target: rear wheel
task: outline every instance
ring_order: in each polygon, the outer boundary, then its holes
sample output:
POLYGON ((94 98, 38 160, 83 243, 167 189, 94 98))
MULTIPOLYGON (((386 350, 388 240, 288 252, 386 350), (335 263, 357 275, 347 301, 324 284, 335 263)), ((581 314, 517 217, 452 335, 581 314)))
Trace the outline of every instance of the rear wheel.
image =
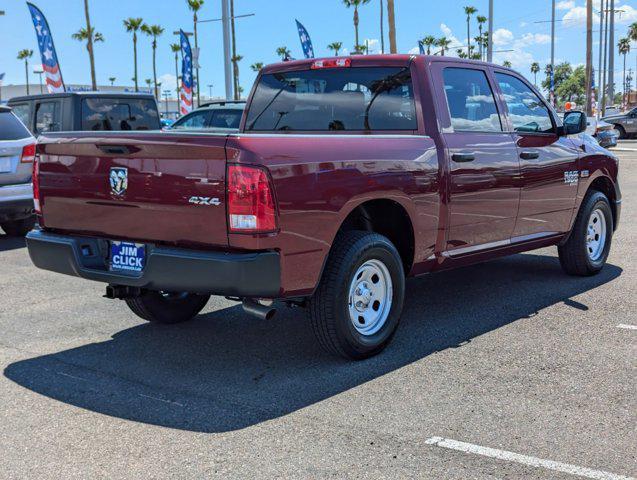
POLYGON ((624 128, 620 125, 615 125, 615 129, 618 133, 619 137, 619 139, 625 139, 627 138, 627 134, 624 128))
POLYGON ((385 237, 375 233, 360 231, 349 231, 339 235, 328 258, 321 282, 309 304, 309 315, 317 340, 327 352, 351 359, 359 360, 375 355, 386 347, 397 328, 404 301, 405 277, 401 258, 393 244, 385 237))
POLYGON ((611 208, 608 199, 602 192, 592 191, 585 197, 568 240, 564 245, 557 247, 562 268, 570 275, 593 275, 599 272, 605 264, 610 251, 613 229, 613 220, 611 208))
POLYGON ((34 227, 35 221, 35 217, 29 217, 24 219, 5 222, 0 225, 7 235, 12 236, 24 236, 34 227))
POLYGON ((204 308, 210 297, 209 295, 201 295, 186 293, 176 293, 152 291, 146 291, 137 297, 129 298, 125 300, 129 308, 139 317, 150 322, 165 324, 181 323, 192 319, 204 308))

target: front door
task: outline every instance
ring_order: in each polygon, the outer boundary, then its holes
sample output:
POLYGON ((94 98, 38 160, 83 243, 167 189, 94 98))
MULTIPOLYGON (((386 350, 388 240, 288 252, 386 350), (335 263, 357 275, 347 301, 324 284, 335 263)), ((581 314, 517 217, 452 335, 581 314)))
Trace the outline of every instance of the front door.
POLYGON ((525 81, 509 73, 496 72, 495 76, 507 107, 509 127, 515 138, 520 159, 522 186, 518 219, 513 234, 514 239, 534 238, 565 232, 569 230, 576 198, 579 175, 578 160, 580 151, 576 140, 557 135, 557 121, 546 104, 525 81))
POLYGON ((508 244, 514 228, 519 202, 519 162, 514 138, 504 128, 487 70, 479 65, 461 68, 446 66, 440 70, 439 76, 442 80, 449 114, 450 127, 443 129, 443 136, 447 147, 449 171, 448 228, 446 251, 451 256, 475 252, 508 244))

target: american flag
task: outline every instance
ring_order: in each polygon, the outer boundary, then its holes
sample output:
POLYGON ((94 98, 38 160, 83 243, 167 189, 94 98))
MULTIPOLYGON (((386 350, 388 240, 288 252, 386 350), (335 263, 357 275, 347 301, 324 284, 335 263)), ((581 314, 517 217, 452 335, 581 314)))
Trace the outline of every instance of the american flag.
POLYGON ((419 53, 424 55, 426 53, 425 50, 424 45, 422 41, 418 41, 419 53))
POLYGON ((193 75, 192 52, 189 40, 186 34, 180 29, 180 36, 182 59, 182 81, 180 95, 180 113, 184 115, 190 112, 193 106, 193 75))
POLYGON ((304 26, 296 19, 296 23, 305 58, 314 58, 314 53, 312 43, 308 33, 304 26))
POLYGON ((34 4, 28 3, 27 4, 31 14, 37 37, 42 63, 42 69, 44 70, 48 92, 51 93, 65 92, 65 87, 59 65, 51 33, 46 19, 40 10, 34 4))

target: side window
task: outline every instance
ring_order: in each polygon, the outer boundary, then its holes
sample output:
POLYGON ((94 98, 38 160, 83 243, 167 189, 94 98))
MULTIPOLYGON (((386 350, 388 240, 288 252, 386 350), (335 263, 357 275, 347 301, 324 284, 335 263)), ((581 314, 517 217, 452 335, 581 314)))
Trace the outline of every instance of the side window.
POLYGON ((445 68, 443 74, 446 97, 451 118, 452 127, 457 131, 487 132, 502 131, 502 125, 497 109, 493 92, 489 84, 485 73, 481 70, 458 68, 445 68))
POLYGON ((210 115, 210 111, 198 111, 200 112, 195 112, 182 119, 174 124, 172 128, 179 129, 202 129, 207 127, 208 123, 208 119, 210 115))
POLYGON ((17 104, 11 106, 13 112, 22 122, 26 126, 30 129, 30 104, 26 103, 22 104, 17 104))
POLYGON ((89 131, 114 130, 118 131, 139 130, 152 130, 159 129, 159 115, 154 101, 141 99, 137 100, 132 100, 113 98, 84 98, 82 102, 82 130, 89 131))
POLYGON ((505 99, 513 127, 516 132, 547 133, 553 132, 554 128, 548 108, 542 101, 531 89, 531 88, 519 79, 510 75, 496 72, 495 76, 505 99))
POLYGON ((60 114, 57 102, 43 102, 36 105, 35 133, 38 134, 46 132, 59 131, 60 129, 60 121, 59 116, 60 114))
POLYGON ((239 127, 243 111, 239 110, 217 110, 213 112, 212 120, 210 124, 211 128, 238 129, 239 127))

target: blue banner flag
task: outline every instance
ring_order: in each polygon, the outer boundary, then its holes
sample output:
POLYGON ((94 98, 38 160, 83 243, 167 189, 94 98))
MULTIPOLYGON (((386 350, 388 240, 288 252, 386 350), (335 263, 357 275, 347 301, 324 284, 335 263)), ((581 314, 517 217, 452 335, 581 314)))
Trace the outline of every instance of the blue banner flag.
POLYGON ((419 50, 420 54, 425 54, 425 50, 424 45, 422 41, 418 41, 419 50))
POLYGON ((180 94, 180 113, 184 115, 190 112, 193 106, 193 73, 192 52, 189 40, 183 30, 180 30, 180 39, 182 59, 182 80, 180 94))
POLYGON ((54 45, 51 32, 46 19, 40 10, 34 5, 27 2, 27 5, 31 14, 36 33, 39 48, 41 56, 42 68, 44 70, 47 87, 49 93, 57 93, 64 92, 65 88, 54 45))
POLYGON ((314 58, 314 53, 312 43, 309 35, 307 31, 303 25, 296 19, 296 23, 305 58, 314 58))

